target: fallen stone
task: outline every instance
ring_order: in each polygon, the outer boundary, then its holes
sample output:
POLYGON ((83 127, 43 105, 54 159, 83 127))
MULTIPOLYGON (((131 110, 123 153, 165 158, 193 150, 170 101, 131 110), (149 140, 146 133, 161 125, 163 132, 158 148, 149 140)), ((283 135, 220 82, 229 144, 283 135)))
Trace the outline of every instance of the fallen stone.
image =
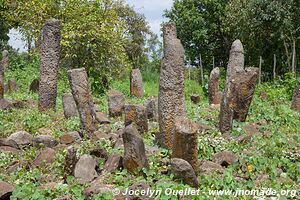
POLYGON ((98 177, 98 178, 91 182, 90 186, 85 189, 83 193, 86 198, 91 197, 95 195, 99 195, 104 193, 108 193, 112 191, 114 189, 114 185, 104 184, 102 179, 103 179, 102 177, 98 177))
POLYGON ((19 131, 17 132, 16 132, 12 134, 6 139, 11 140, 12 140, 16 142, 20 147, 23 146, 31 144, 33 137, 32 135, 25 131, 19 131))
POLYGON ((13 140, 9 139, 0 138, 0 146, 7 146, 12 147, 16 149, 20 149, 18 144, 13 140))
POLYGON ((85 184, 90 182, 94 180, 98 175, 95 168, 96 168, 97 163, 96 162, 90 155, 84 155, 82 156, 81 156, 77 163, 76 162, 74 173, 75 178, 77 179, 80 184, 85 184))
POLYGON ((212 172, 223 173, 224 171, 224 170, 221 165, 210 161, 203 161, 200 166, 199 171, 207 174, 211 174, 212 172))
POLYGON ((43 146, 46 147, 52 148, 56 146, 57 144, 58 146, 58 142, 54 137, 47 135, 40 135, 33 138, 33 145, 39 147, 43 146))
POLYGON ((79 132, 75 131, 71 131, 71 132, 66 133, 74 138, 76 143, 80 143, 82 141, 82 137, 80 136, 79 132))
POLYGON ((96 112, 96 120, 101 124, 110 124, 110 120, 108 119, 104 113, 100 112, 96 112))
POLYGON ((144 143, 142 138, 139 134, 136 128, 131 125, 130 125, 125 128, 123 135, 122 134, 124 145, 124 152, 123 165, 129 172, 134 173, 143 168, 147 168, 149 167, 148 160, 145 153, 145 148, 144 143))
POLYGON ((108 150, 103 149, 105 148, 97 147, 93 147, 95 148, 91 148, 89 151, 89 154, 96 157, 102 158, 106 160, 108 159, 108 155, 109 155, 107 151, 108 150))
POLYGON ((0 181, 0 199, 3 200, 9 200, 15 188, 14 187, 14 186, 6 182, 2 181, 0 181))
POLYGON ((232 152, 228 151, 224 151, 222 152, 216 153, 213 157, 213 162, 214 162, 221 165, 222 166, 228 167, 229 166, 238 161, 238 157, 232 152))
POLYGON ((198 188, 199 184, 196 174, 194 170, 190 164, 186 161, 182 159, 178 158, 172 158, 171 161, 171 172, 178 178, 182 179, 184 182, 184 183, 189 185, 195 188, 198 188))
POLYGON ((155 98, 151 98, 146 101, 144 105, 146 108, 147 116, 149 120, 154 121, 158 121, 158 100, 156 96, 155 98))
POLYGON ((123 112, 124 112, 125 100, 124 96, 121 92, 113 90, 110 90, 108 93, 108 98, 109 116, 112 117, 117 117, 122 116, 123 112))
POLYGON ((116 155, 112 155, 111 157, 110 155, 105 163, 104 168, 103 166, 102 174, 107 173, 109 173, 114 172, 123 167, 123 160, 122 156, 116 155))
POLYGON ((139 105, 125 105, 125 126, 127 126, 133 123, 136 127, 140 134, 143 134, 147 132, 148 130, 148 119, 147 114, 146 107, 139 105))
POLYGON ((69 134, 65 134, 61 136, 60 139, 60 143, 63 144, 67 144, 65 145, 71 144, 75 142, 75 138, 71 135, 69 134))
POLYGON ((192 102, 195 104, 199 104, 200 102, 200 96, 196 94, 192 94, 190 97, 192 102))
POLYGON ((74 176, 75 167, 77 162, 78 162, 78 160, 76 156, 77 149, 75 147, 71 146, 67 148, 67 153, 65 157, 64 170, 64 180, 67 181, 67 177, 70 176, 74 176))
POLYGON ((30 92, 37 93, 39 89, 39 80, 38 79, 34 79, 31 83, 29 89, 30 92))
POLYGON ((34 159, 33 164, 34 166, 39 167, 43 164, 47 165, 46 166, 54 162, 56 154, 55 150, 54 150, 50 148, 45 148, 44 150, 40 151, 40 152, 36 158, 34 159))
POLYGON ((9 110, 13 108, 13 106, 12 102, 6 99, 0 99, 0 110, 9 110))
POLYGON ((9 153, 15 154, 19 154, 21 151, 18 149, 8 146, 0 146, 0 152, 9 153))

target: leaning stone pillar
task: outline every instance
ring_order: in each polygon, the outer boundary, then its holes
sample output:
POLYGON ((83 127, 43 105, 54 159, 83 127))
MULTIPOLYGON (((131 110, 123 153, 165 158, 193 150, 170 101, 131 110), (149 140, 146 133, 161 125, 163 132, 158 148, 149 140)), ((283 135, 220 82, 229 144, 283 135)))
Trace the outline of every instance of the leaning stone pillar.
POLYGON ((216 105, 220 104, 221 100, 222 94, 219 90, 219 86, 220 70, 218 67, 215 67, 211 72, 208 87, 209 99, 209 103, 210 105, 214 104, 216 105))
POLYGON ((61 38, 60 25, 60 21, 55 19, 50 19, 52 20, 47 20, 42 30, 41 39, 41 60, 39 86, 39 98, 38 107, 40 111, 44 111, 48 109, 55 109, 56 105, 57 89, 58 76, 60 53, 60 42, 61 38))

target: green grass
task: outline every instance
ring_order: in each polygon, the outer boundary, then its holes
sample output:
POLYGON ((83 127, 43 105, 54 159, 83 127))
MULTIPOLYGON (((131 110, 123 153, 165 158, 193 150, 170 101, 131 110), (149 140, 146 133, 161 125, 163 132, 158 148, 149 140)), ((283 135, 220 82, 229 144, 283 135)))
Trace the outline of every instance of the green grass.
MULTIPOLYGON (((245 124, 261 122, 260 129, 261 134, 256 135, 247 144, 239 144, 234 140, 227 140, 223 139, 217 128, 219 111, 215 109, 209 108, 208 100, 203 89, 196 81, 185 80, 185 92, 187 113, 189 118, 209 125, 211 129, 199 136, 199 160, 211 160, 214 154, 223 150, 234 151, 239 157, 239 161, 226 169, 224 174, 199 175, 201 196, 190 199, 209 199, 213 197, 208 195, 208 190, 227 189, 257 189, 261 187, 272 188, 276 190, 289 189, 295 189, 299 191, 300 171, 299 143, 300 139, 300 114, 290 109, 292 89, 295 85, 295 79, 287 77, 283 80, 278 80, 274 83, 265 83, 257 87, 246 123, 235 122, 232 133, 234 137, 245 134, 242 128, 245 124), (190 100, 190 95, 195 93, 201 95, 201 104, 193 105, 190 100), (266 173, 270 177, 259 186, 256 182, 257 177, 266 173), (260 100, 259 91, 265 91, 269 97, 267 101, 260 100), (235 180, 236 176, 244 177, 244 181, 235 180), (247 170, 250 165, 254 170, 247 170)), ((45 183, 50 173, 51 181, 62 182, 65 150, 59 151, 55 162, 46 168, 28 170, 24 167, 13 173, 9 174, 5 172, 6 166, 15 161, 22 161, 30 163, 38 153, 38 149, 32 147, 18 155, 0 153, 0 179, 16 184, 16 190, 13 195, 13 199, 51 199, 62 196, 68 195, 75 199, 83 199, 82 192, 86 186, 79 185, 74 178, 70 178, 66 184, 61 184, 53 191, 37 189, 39 186, 45 183)), ((6 137, 18 130, 25 130, 34 135, 38 134, 40 128, 50 129, 57 138, 66 132, 80 129, 80 124, 77 118, 69 120, 64 119, 61 101, 61 94, 70 90, 65 70, 61 68, 58 87, 57 112, 40 113, 36 108, 15 109, 11 111, 0 111, 0 137, 6 137)), ((118 188, 123 189, 141 180, 151 185, 151 189, 163 189, 168 188, 181 189, 190 187, 173 178, 173 175, 163 175, 159 172, 165 169, 158 164, 163 157, 168 157, 171 153, 162 148, 158 153, 149 157, 150 168, 144 177, 131 175, 124 170, 107 175, 106 183, 115 184, 118 188)), ((37 94, 29 93, 28 89, 32 80, 38 76, 38 61, 29 63, 19 59, 14 62, 14 70, 7 71, 5 79, 12 78, 16 79, 20 87, 20 91, 10 94, 6 94, 4 98, 19 100, 33 99, 37 101, 37 94)), ((121 91, 125 95, 127 103, 143 104, 147 98, 158 95, 158 86, 159 74, 144 74, 144 98, 140 99, 130 97, 129 88, 129 79, 112 81, 111 88, 121 91)), ((107 149, 110 154, 120 152, 111 148, 108 141, 96 141, 84 140, 79 149, 79 155, 86 153, 89 148, 95 146, 100 146, 107 149)), ((107 102, 106 95, 94 95, 94 100, 102 111, 107 112, 107 102)), ((147 133, 144 138, 145 144, 152 145, 154 138, 152 133, 158 129, 154 128, 147 133)), ((112 119, 111 129, 115 131, 124 122, 112 119)), ((104 194, 100 196, 96 196, 92 199, 112 199, 111 194, 104 194)), ((155 199, 174 199, 175 197, 162 195, 155 199)), ((235 199, 232 197, 224 196, 217 199, 235 199)), ((251 199, 251 197, 244 196, 239 199, 251 199)))

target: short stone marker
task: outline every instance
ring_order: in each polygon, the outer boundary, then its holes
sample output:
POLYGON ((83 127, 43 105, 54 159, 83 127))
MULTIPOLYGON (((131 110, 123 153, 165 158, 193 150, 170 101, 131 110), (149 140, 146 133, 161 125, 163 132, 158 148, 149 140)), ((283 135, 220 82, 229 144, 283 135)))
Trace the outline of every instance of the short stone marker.
POLYGON ((72 94, 73 93, 65 93, 63 94, 62 95, 62 101, 64 113, 65 118, 69 119, 67 118, 77 117, 79 116, 77 106, 72 94))
POLYGON ((143 97, 143 84, 142 77, 141 73, 139 69, 133 69, 131 73, 130 80, 130 92, 131 96, 134 96, 139 98, 143 97))
POLYGON ((211 71, 208 87, 209 101, 210 106, 211 105, 213 104, 217 105, 220 104, 222 96, 222 94, 220 90, 219 89, 220 70, 218 67, 216 67, 211 71))
POLYGON ((60 21, 55 19, 47 20, 43 27, 42 31, 41 40, 41 64, 40 68, 39 91, 39 100, 38 107, 40 111, 44 111, 50 109, 55 109, 56 105, 57 90, 58 74, 60 55, 60 51, 61 47, 60 46, 61 35, 60 28, 60 21))
POLYGON ((3 50, 2 53, 2 59, 1 64, 4 71, 8 70, 9 66, 9 52, 7 50, 3 50))
POLYGON ((133 123, 137 126, 136 127, 140 134, 142 134, 148 131, 148 121, 146 107, 145 107, 141 105, 125 105, 125 126, 127 126, 133 123))
POLYGON ((151 121, 157 121, 158 119, 158 100, 156 96, 155 98, 151 98, 146 101, 144 105, 146 107, 147 115, 148 119, 151 121))
POLYGON ((111 90, 108 92, 109 116, 112 117, 117 117, 122 116, 123 112, 124 112, 125 100, 124 95, 120 92, 115 90, 111 90))

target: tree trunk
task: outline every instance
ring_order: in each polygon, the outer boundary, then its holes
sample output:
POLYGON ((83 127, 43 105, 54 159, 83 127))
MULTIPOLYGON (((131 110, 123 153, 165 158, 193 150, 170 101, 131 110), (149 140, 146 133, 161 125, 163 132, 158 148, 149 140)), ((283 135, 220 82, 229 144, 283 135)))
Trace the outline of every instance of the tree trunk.
POLYGON ((276 54, 274 54, 273 68, 273 80, 275 80, 276 76, 276 54))
POLYGON ((201 81, 201 85, 204 86, 204 76, 203 71, 202 58, 200 53, 199 57, 199 61, 200 73, 201 78, 200 76, 201 81))
POLYGON ((295 40, 293 40, 293 44, 292 59, 292 72, 295 76, 296 72, 296 67, 295 62, 296 64, 295 60, 296 62, 296 50, 295 45, 296 47, 295 40))
POLYGON ((261 84, 262 68, 262 56, 260 56, 259 65, 259 84, 261 84))

